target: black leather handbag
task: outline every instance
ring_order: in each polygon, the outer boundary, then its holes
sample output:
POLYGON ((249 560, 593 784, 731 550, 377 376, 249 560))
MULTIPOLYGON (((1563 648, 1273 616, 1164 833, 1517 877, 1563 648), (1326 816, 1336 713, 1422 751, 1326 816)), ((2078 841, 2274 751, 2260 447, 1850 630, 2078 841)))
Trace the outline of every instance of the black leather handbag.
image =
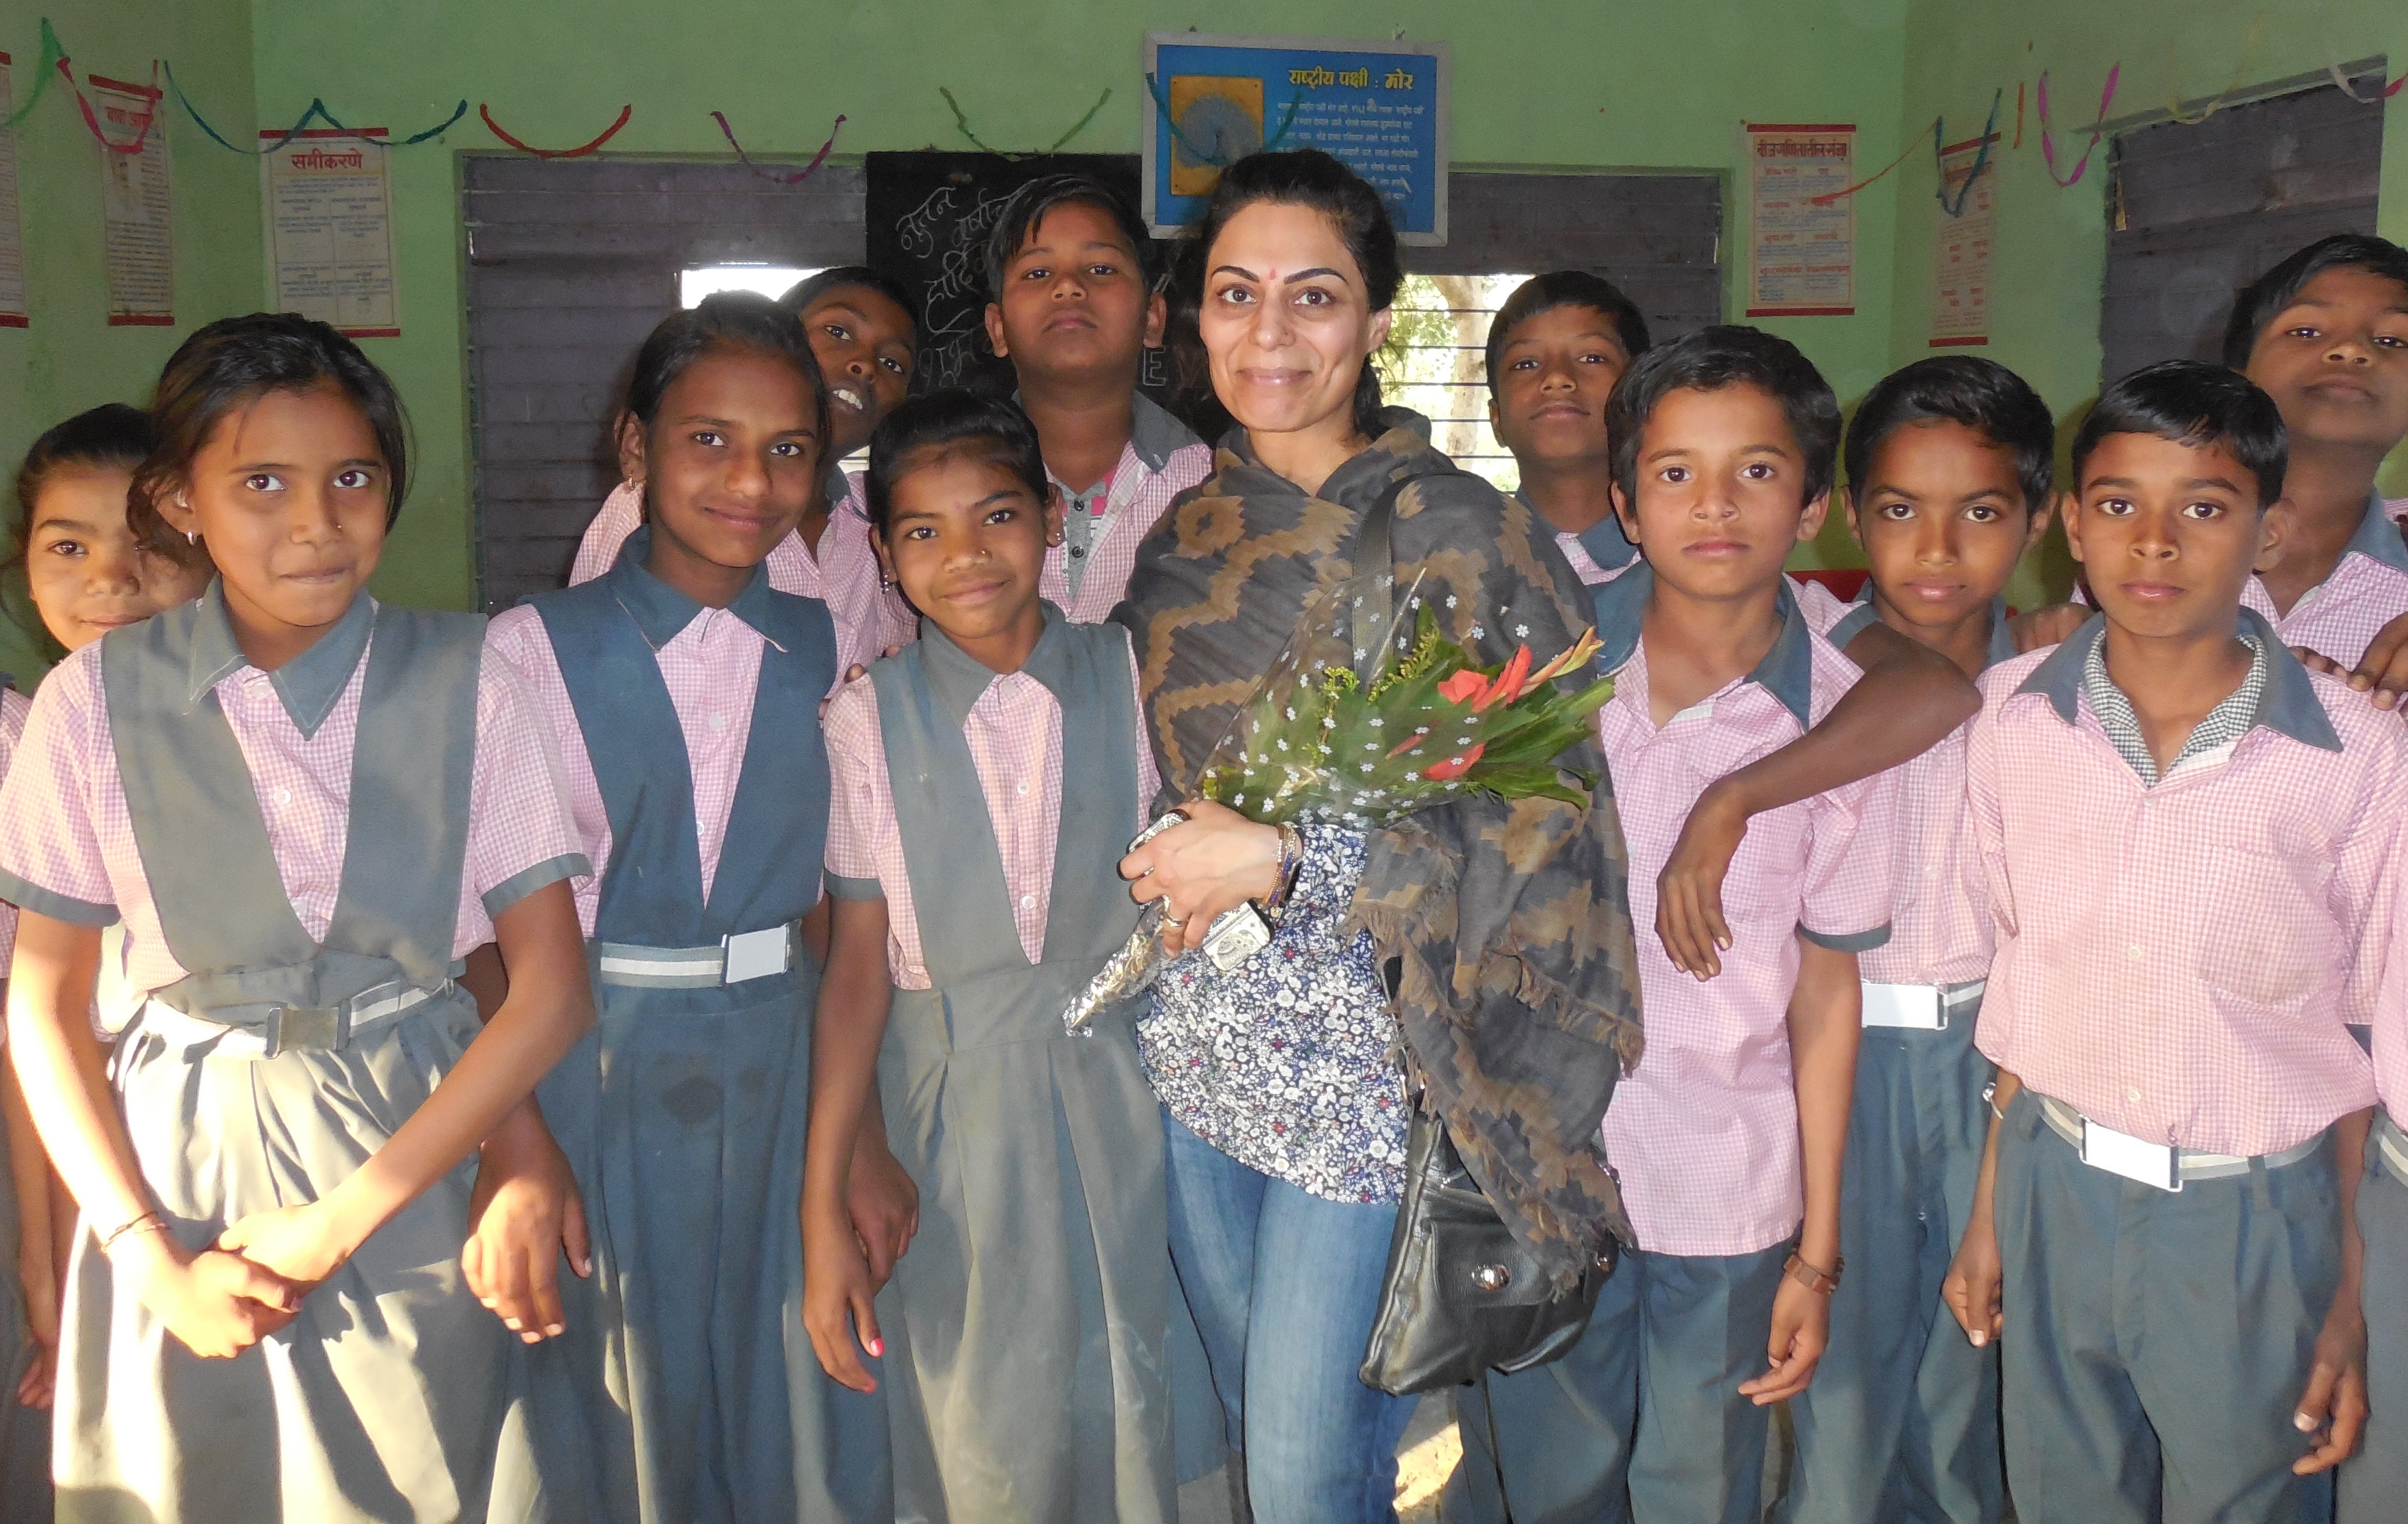
POLYGON ((1612 1239, 1573 1288, 1560 1294, 1527 1250, 1516 1241, 1462 1163, 1442 1121, 1417 1104, 1409 1129, 1405 1184, 1375 1318, 1359 1374, 1364 1384, 1394 1395, 1414 1394, 1475 1380, 1491 1369, 1509 1374, 1559 1359, 1581 1339, 1617 1256, 1612 1239))
MULTIPOLYGON (((1580 1341, 1617 1255, 1612 1239, 1573 1288, 1559 1294, 1535 1259, 1503 1224, 1493 1204, 1463 1163, 1443 1122, 1423 1104, 1424 1085, 1406 1049, 1407 1085, 1412 1096, 1404 1186, 1377 1311, 1358 1376, 1368 1386, 1399 1397, 1472 1381, 1492 1368, 1507 1374, 1559 1359, 1580 1341)), ((1390 557, 1390 527, 1398 482, 1378 500, 1359 531, 1354 563, 1358 567, 1381 566, 1390 557)), ((1358 652, 1380 652, 1394 623, 1393 588, 1369 596, 1355 616, 1358 652)), ((1396 997, 1398 970, 1392 960, 1383 977, 1391 1002, 1396 997)))

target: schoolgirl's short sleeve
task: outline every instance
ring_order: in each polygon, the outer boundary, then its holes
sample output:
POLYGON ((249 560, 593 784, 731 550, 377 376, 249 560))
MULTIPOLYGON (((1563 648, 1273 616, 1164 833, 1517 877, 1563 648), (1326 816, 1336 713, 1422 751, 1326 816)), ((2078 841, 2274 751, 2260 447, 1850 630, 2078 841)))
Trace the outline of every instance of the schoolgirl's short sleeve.
POLYGON ((95 822, 95 751, 109 744, 105 695, 98 677, 102 642, 95 642, 68 656, 46 680, 33 701, 0 789, 0 900, 71 924, 106 927, 118 919, 119 912, 95 822))
POLYGON ((834 898, 859 900, 886 899, 877 848, 883 836, 896 830, 890 782, 887 777, 874 687, 866 676, 844 687, 831 702, 822 724, 832 784, 824 867, 827 890, 834 898))
POLYGON ((544 726, 522 678, 504 661, 480 662, 459 946, 465 949, 493 940, 490 918, 551 883, 592 873, 571 827, 555 740, 544 726))
MULTIPOLYGON (((0 777, 4 777, 22 737, 30 710, 30 700, 21 692, 12 687, 0 689, 0 777)), ((4 978, 12 957, 18 917, 18 910, 11 904, 0 903, 0 978, 4 978)))

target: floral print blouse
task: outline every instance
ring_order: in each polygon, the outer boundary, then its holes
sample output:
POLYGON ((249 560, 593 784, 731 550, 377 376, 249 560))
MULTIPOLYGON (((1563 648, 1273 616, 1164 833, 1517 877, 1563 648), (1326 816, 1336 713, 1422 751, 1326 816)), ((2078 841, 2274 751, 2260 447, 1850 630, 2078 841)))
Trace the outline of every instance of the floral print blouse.
POLYGON ((1343 932, 1365 863, 1365 838, 1357 832, 1305 825, 1301 870, 1271 943, 1226 973, 1196 951, 1166 967, 1154 987, 1152 1014, 1139 1027, 1141 1053, 1154 1087, 1172 1117, 1239 1162, 1328 1201, 1391 1203, 1401 1198, 1408 1114, 1395 1047, 1398 1026, 1383 996, 1369 934, 1343 932))

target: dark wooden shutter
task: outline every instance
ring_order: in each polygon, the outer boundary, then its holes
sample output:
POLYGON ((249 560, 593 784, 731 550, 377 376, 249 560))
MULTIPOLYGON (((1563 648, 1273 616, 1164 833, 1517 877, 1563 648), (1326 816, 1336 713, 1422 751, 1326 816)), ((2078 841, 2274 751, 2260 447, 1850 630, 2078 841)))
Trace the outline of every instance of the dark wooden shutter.
MULTIPOLYGON (((2384 108, 2361 103, 2329 84, 2218 111, 2199 124, 2169 122, 2124 133, 2114 139, 2109 200, 2109 248, 2101 314, 2102 381, 2166 358, 2220 361, 2223 331, 2238 291, 2297 249, 2335 232, 2374 233, 2384 108)), ((2378 96, 2383 79, 2377 73, 2352 81, 2358 95, 2378 96)))
POLYGON ((619 477, 608 430, 636 351, 657 321, 677 308, 679 272, 708 264, 759 263, 811 267, 860 262, 864 238, 861 171, 829 165, 797 186, 778 186, 736 164, 472 156, 464 159, 462 191, 467 253, 468 373, 480 600, 489 612, 564 583, 580 533, 619 477))
POLYGON ((1449 242, 1443 247, 1409 247, 1402 252, 1407 269, 1435 276, 1587 269, 1614 281, 1645 313, 1653 339, 1675 338, 1721 321, 1722 300, 1719 247, 1722 215, 1720 180, 1711 175, 1547 174, 1459 171, 1449 176, 1449 242))

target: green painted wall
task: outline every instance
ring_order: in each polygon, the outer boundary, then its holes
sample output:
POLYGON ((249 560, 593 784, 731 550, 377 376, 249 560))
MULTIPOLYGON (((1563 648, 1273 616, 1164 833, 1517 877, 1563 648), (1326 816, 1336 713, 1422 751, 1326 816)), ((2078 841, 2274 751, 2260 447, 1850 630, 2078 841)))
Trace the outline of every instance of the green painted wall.
MULTIPOLYGON (((1745 120, 1856 121, 1861 173, 1880 167, 1944 113, 1951 138, 1973 135, 1995 86, 2008 89, 2001 126, 2012 132, 2014 86, 2052 68, 2058 124, 2086 122, 2110 62, 2126 65, 2114 115, 2381 52, 2408 68, 2408 14, 2390 0, 2318 0, 2274 13, 2239 0, 2142 0, 2116 7, 2048 0, 1985 10, 1930 0, 1732 0, 1673 9, 1624 1, 1469 7, 1457 0, 1398 0, 1368 27, 1359 9, 1323 0, 1236 0, 1205 13, 1099 0, 871 7, 809 0, 663 7, 647 0, 61 0, 52 13, 79 66, 136 79, 164 51, 209 118, 237 140, 262 122, 283 126, 318 95, 345 122, 409 133, 441 119, 463 95, 539 147, 583 142, 631 102, 635 117, 609 150, 639 155, 720 155, 725 149, 707 112, 724 109, 750 147, 769 157, 808 155, 843 111, 842 152, 966 145, 938 88, 949 86, 985 141, 1010 150, 1050 143, 1109 86, 1114 94, 1071 147, 1135 150, 1147 103, 1137 71, 1147 28, 1340 36, 1393 31, 1449 42, 1455 58, 1454 152, 1458 165, 1721 170, 1729 175, 1729 309, 1739 308, 1747 235, 1739 129, 1745 120)), ((457 156, 501 148, 472 113, 438 141, 394 155, 403 338, 366 343, 400 383, 417 420, 418 486, 378 584, 388 597, 464 607, 473 598, 457 156)), ((19 130, 34 330, 0 333, 0 449, 9 459, 47 422, 94 400, 138 395, 180 331, 108 330, 101 321, 95 152, 63 92, 19 130)), ((2040 157, 2036 102, 2028 97, 2023 148, 2001 156, 1991 354, 2027 374, 2068 420, 2096 392, 2098 297, 2104 258, 2103 165, 2069 191, 2052 184, 2040 157)), ((1928 352, 1932 167, 1912 151, 1893 174, 1858 196, 1858 317, 1782 323, 1851 400, 1890 367, 1928 352)), ((177 172, 179 315, 188 324, 262 301, 256 170, 178 117, 169 122, 177 172)), ((2408 111, 2388 112, 2384 231, 2408 238, 2408 111)), ((25 91, 39 42, 29 15, 0 26, 25 91)), ((2042 552, 2014 591, 2027 603, 2062 584, 2062 553, 2042 552)), ((1836 523, 1808 558, 1853 560, 1836 523)), ((2395 461, 2388 487, 2408 491, 2408 461, 2395 461)))
MULTIPOLYGON (((466 95, 472 114, 437 144, 394 155, 402 338, 366 345, 395 377, 415 413, 420 450, 419 483, 378 585, 391 597, 466 607, 473 597, 455 153, 500 148, 473 113, 481 101, 512 134, 540 148, 585 142, 632 101, 636 114, 609 149, 637 154, 724 154, 709 110, 724 110, 750 151, 799 157, 815 151, 840 110, 842 152, 966 146, 938 89, 950 87, 982 140, 1009 151, 1050 144, 1110 86, 1113 95, 1071 148, 1134 151, 1142 129, 1141 37, 1148 28, 1339 36, 1395 32, 1450 43, 1454 59, 1453 151, 1458 164, 1733 169, 1742 120, 1858 122, 1860 163, 1877 166, 1897 152, 1898 82, 1904 65, 1905 0, 1724 0, 1710 7, 1664 7, 1630 0, 1518 0, 1492 7, 1455 0, 1399 0, 1373 13, 1331 0, 1234 0, 1204 9, 1096 0, 865 6, 816 0, 734 0, 665 7, 651 0, 253 0, 257 121, 282 127, 320 95, 344 122, 413 132, 440 120, 466 95)), ((1857 318, 1797 320, 1783 325, 1853 395, 1882 374, 1890 353, 1894 201, 1886 182, 1859 200, 1857 318)), ((1735 214, 1725 263, 1745 248, 1743 220, 1735 214)))
MULTIPOLYGON (((174 197, 175 328, 108 327, 102 266, 101 155, 69 93, 53 72, 49 92, 15 131, 31 327, 0 330, 0 458, 10 477, 30 440, 59 419, 104 401, 144 402, 166 356, 195 325, 226 313, 254 309, 262 301, 260 203, 256 165, 208 142, 186 117, 165 113, 174 197)), ((148 81, 153 56, 169 57, 188 90, 226 115, 215 123, 231 137, 251 130, 251 8, 245 0, 48 0, 43 8, 18 5, 0 14, 0 50, 12 54, 15 98, 21 106, 32 96, 42 54, 37 17, 50 16, 81 81, 91 72, 122 80, 148 81)), ((27 638, 0 618, 0 666, 28 686, 42 669, 27 638)), ((13 495, 4 508, 13 520, 13 495)))
MULTIPOLYGON (((2271 8, 2256 0, 2024 0, 2014 7, 1973 7, 1944 0, 1915 0, 1908 15, 1901 130, 1927 139, 1933 116, 1942 115, 1951 143, 1976 137, 1995 89, 2005 87, 2000 126, 2012 143, 2016 86, 2049 69, 2060 172, 2069 172, 2086 140, 2064 131, 2092 121, 2110 65, 2124 66, 2109 119, 2264 83, 2375 55, 2387 55, 2393 76, 2408 66, 2408 9, 2394 0, 2312 0, 2271 8)), ((2000 157, 1990 344, 1985 352, 2029 379, 2067 424, 2097 395, 2100 366, 2099 311, 2106 252, 2106 143, 2100 145, 2081 182, 2063 190, 2053 182, 2041 153, 2036 99, 2028 92, 2023 147, 2000 157)), ((1928 353, 1935 172, 1927 153, 1914 155, 1898 172, 1896 276, 1890 357, 1899 365, 1928 353)), ((2381 233, 2408 242, 2408 94, 2386 110, 2381 233)), ((2022 603, 2069 585, 2071 566, 2055 533, 2011 593, 2022 603)), ((2395 454, 2384 480, 2391 493, 2408 492, 2408 453, 2395 454)))

